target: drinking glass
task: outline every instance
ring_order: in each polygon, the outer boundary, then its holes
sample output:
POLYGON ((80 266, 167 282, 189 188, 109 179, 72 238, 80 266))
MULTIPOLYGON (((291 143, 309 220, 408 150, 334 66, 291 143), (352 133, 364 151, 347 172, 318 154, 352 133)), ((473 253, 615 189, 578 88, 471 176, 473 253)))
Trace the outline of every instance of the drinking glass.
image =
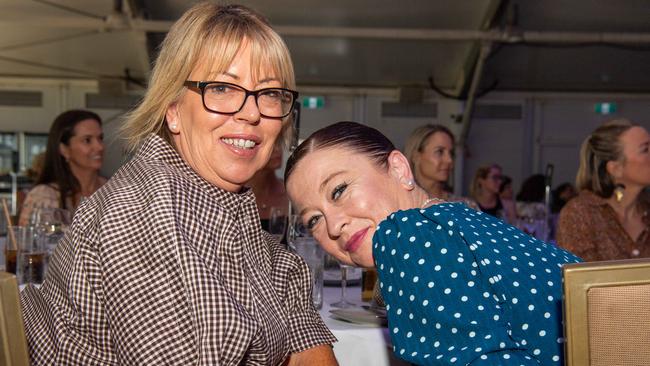
POLYGON ((68 227, 71 223, 71 214, 68 210, 57 208, 37 208, 32 218, 32 224, 37 230, 37 235, 50 255, 52 254, 58 242, 63 236, 68 227))
POLYGON ((290 217, 290 223, 288 232, 288 243, 290 248, 296 253, 301 256, 308 266, 310 271, 312 282, 312 301, 316 309, 321 309, 323 304, 323 284, 324 280, 323 276, 324 266, 324 253, 321 247, 309 232, 302 224, 297 214, 290 217))
POLYGON ((14 240, 17 247, 16 270, 16 274, 19 284, 36 283, 42 283, 46 269, 47 253, 46 249, 36 237, 36 231, 34 227, 28 226, 13 226, 9 228, 12 235, 10 240, 14 240))
POLYGON ((270 207, 269 212, 269 223, 268 232, 279 241, 281 241, 285 233, 286 224, 287 218, 283 211, 280 207, 270 207))
POLYGON ((336 302, 331 304, 332 307, 347 308, 355 306, 355 304, 348 301, 346 298, 347 279, 348 269, 353 268, 346 264, 339 262, 341 273, 341 295, 340 300, 336 302))

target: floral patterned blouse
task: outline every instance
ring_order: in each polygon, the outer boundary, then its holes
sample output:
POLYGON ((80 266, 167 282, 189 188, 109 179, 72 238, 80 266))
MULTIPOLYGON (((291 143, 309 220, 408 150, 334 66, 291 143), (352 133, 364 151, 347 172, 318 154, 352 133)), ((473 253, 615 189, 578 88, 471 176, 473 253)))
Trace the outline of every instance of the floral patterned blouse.
POLYGON ((557 244, 579 256, 586 261, 595 261, 646 257, 650 257, 650 216, 648 210, 644 212, 643 218, 645 229, 636 240, 630 237, 619 222, 613 209, 604 199, 589 191, 584 190, 576 197, 568 202, 560 213, 557 232, 557 244))

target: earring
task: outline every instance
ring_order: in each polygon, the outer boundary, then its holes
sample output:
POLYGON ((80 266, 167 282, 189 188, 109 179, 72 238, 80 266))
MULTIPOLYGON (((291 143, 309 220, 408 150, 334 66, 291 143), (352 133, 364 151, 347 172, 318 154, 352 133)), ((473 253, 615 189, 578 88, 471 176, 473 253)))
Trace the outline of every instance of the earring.
POLYGON ((408 179, 410 180, 407 180, 406 185, 407 185, 409 189, 413 189, 415 185, 414 181, 412 179, 408 179))
POLYGON ((170 130, 175 131, 177 128, 177 123, 174 123, 170 124, 170 130))
POLYGON ((616 184, 614 190, 614 194, 616 201, 620 203, 622 200, 624 196, 625 185, 621 184, 616 184))

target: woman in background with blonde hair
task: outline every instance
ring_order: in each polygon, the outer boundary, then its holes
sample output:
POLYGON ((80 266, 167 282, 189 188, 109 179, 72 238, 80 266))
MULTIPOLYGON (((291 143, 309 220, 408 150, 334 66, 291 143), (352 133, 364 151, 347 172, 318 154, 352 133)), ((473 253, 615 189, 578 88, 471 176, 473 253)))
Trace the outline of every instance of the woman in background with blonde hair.
POLYGON ((470 199, 453 195, 449 190, 449 179, 454 167, 454 152, 455 138, 452 132, 447 127, 437 124, 426 124, 413 130, 406 141, 405 154, 414 173, 416 183, 421 187, 431 196, 447 201, 461 201, 470 207, 478 210, 476 203, 470 199))
POLYGON ((481 211, 502 219, 511 224, 514 224, 516 220, 516 212, 513 204, 509 205, 504 205, 499 196, 502 178, 502 168, 496 164, 482 166, 478 168, 472 181, 470 188, 471 197, 476 201, 480 210, 481 211))
POLYGON ((287 46, 262 16, 244 6, 204 3, 193 6, 173 25, 162 44, 144 100, 127 119, 124 131, 135 154, 106 184, 80 206, 73 223, 54 253, 41 289, 26 286, 21 298, 32 364, 127 365, 336 365, 331 345, 335 340, 312 304, 310 275, 306 263, 261 229, 254 194, 244 185, 267 163, 278 138, 289 129, 289 118, 297 95, 292 64, 287 46))
POLYGON ((580 165, 576 179, 576 185, 580 193, 566 204, 560 213, 557 235, 557 243, 587 261, 593 261, 642 257, 650 257, 650 212, 648 202, 642 193, 644 189, 650 185, 650 136, 646 129, 627 120, 613 120, 597 128, 583 142, 580 154, 580 165))

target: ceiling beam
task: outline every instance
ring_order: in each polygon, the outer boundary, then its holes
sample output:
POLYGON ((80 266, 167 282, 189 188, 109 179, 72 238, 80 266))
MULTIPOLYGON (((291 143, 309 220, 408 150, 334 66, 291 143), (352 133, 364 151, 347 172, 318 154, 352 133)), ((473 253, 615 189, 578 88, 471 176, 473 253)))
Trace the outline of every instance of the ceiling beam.
MULTIPOLYGON (((327 27, 323 26, 278 26, 273 28, 283 36, 296 37, 381 39, 435 41, 482 41, 512 43, 526 42, 531 43, 603 43, 626 44, 645 44, 650 43, 650 32, 643 33, 621 32, 564 32, 542 31, 521 31, 433 29, 392 28, 327 27)), ((131 22, 117 22, 113 24, 109 21, 86 18, 64 17, 39 17, 30 16, 17 18, 0 18, 0 25, 20 25, 24 27, 86 28, 101 29, 108 31, 132 27, 132 29, 149 32, 167 32, 174 22, 137 19, 131 19, 131 22)))

